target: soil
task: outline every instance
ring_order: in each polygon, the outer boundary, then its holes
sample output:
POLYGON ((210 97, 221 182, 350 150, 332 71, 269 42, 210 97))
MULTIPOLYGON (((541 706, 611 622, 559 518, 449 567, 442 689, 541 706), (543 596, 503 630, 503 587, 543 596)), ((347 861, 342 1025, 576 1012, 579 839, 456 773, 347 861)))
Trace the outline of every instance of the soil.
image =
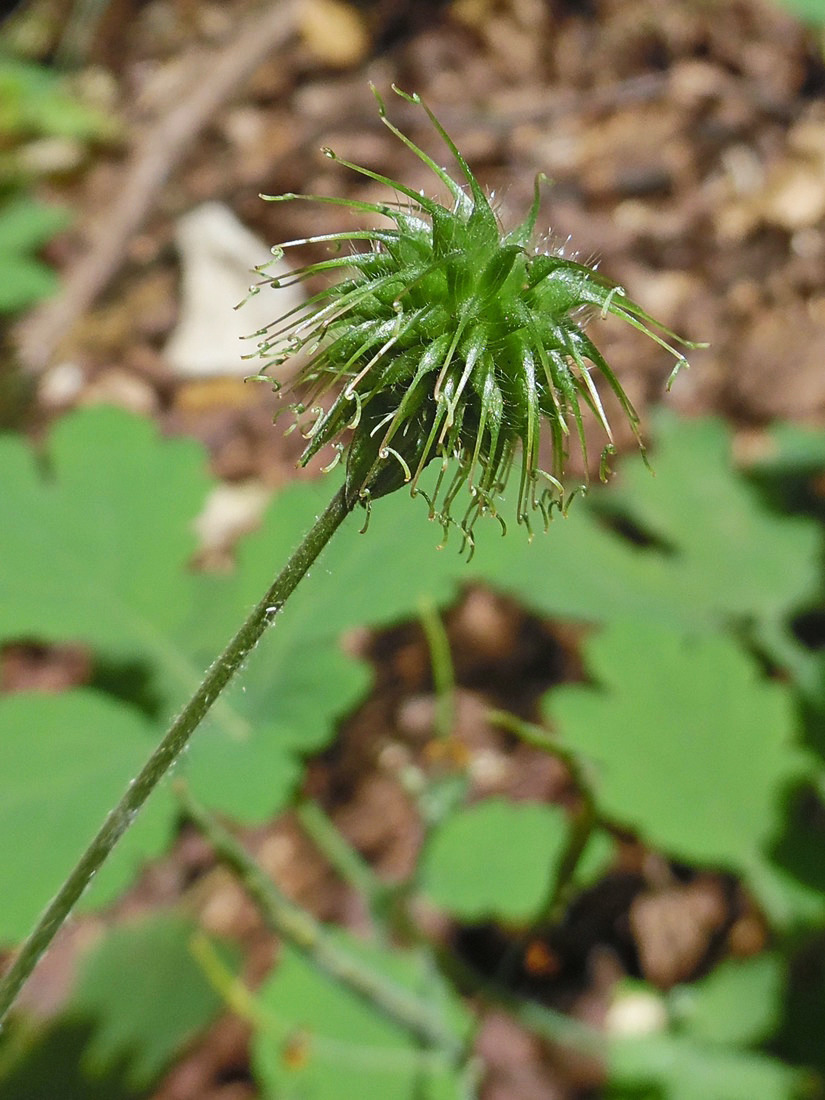
MULTIPOLYGON (((237 485, 254 480, 274 489, 295 477, 296 444, 272 427, 272 396, 235 378, 192 379, 173 374, 163 350, 180 316, 179 269, 173 242, 177 219, 202 201, 220 201, 267 243, 343 228, 340 207, 263 203, 257 194, 293 191, 372 198, 375 186, 320 155, 320 146, 431 191, 425 170, 380 123, 369 81, 381 89, 400 128, 441 160, 435 134, 420 111, 391 95, 391 83, 423 95, 497 202, 504 224, 520 218, 529 204, 537 171, 552 178, 541 215, 550 235, 590 258, 671 329, 710 346, 695 350, 669 397, 663 391, 673 360, 632 330, 598 320, 600 344, 643 417, 661 400, 687 415, 719 412, 737 428, 744 447, 777 416, 822 426, 825 421, 825 73, 821 43, 768 0, 417 0, 306 0, 295 25, 269 53, 179 148, 160 149, 169 162, 90 303, 58 339, 46 363, 30 353, 44 315, 31 316, 7 341, 6 371, 17 370, 33 400, 21 406, 27 426, 38 432, 73 406, 107 400, 156 417, 169 434, 190 433, 206 443, 215 475, 237 485)), ((627 836, 614 869, 550 932, 521 939, 495 927, 460 928, 434 921, 427 931, 485 976, 505 976, 514 989, 594 1023, 603 1022, 616 979, 639 975, 663 988, 696 977, 725 955, 752 955, 764 946, 767 930, 741 886, 730 878, 674 867, 627 836)), ((50 246, 49 257, 65 274, 67 288, 127 185, 135 152, 244 26, 272 7, 243 0, 111 0, 87 46, 80 72, 122 122, 122 140, 102 147, 52 191, 78 211, 75 226, 50 246)), ((374 664, 376 685, 369 699, 343 722, 335 748, 310 763, 305 788, 383 878, 398 882, 412 869, 420 845, 421 823, 387 763, 387 745, 429 770, 451 766, 433 754, 434 693, 427 644, 419 625, 405 623, 383 634, 346 640, 374 664)), ((493 593, 472 587, 446 617, 458 684, 454 752, 475 763, 476 791, 552 800, 575 808, 577 796, 563 765, 490 727, 484 715, 491 704, 535 719, 537 698, 550 684, 582 678, 575 630, 532 617, 493 593)), ((216 867, 207 844, 185 829, 168 859, 150 871, 115 910, 119 918, 186 895, 209 926, 244 943, 249 981, 262 978, 278 950, 238 886, 216 867)), ((598 1066, 537 1041, 499 1009, 483 1008, 478 1050, 486 1066, 483 1100, 577 1100, 599 1088, 598 1066)), ((285 890, 321 918, 359 929, 365 914, 290 815, 246 837, 285 890)), ((225 1019, 172 1070, 154 1094, 155 1100, 244 1100, 257 1095, 248 1067, 247 1032, 235 1019, 225 1019)), ((16 647, 2 662, 5 690, 81 683, 89 665, 78 650, 16 647)), ((72 945, 52 953, 28 993, 29 1008, 57 1001, 72 957, 72 945)), ((49 7, 53 29, 64 24, 74 6, 56 1, 49 7)))

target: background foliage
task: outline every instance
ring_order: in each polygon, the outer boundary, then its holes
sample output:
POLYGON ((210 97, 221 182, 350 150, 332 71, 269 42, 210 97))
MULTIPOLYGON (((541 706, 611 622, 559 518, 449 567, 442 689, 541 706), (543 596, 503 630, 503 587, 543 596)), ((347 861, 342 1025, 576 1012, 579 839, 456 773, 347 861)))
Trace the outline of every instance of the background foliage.
MULTIPOLYGON (((348 628, 380 629, 448 609, 472 580, 514 597, 523 608, 574 631, 582 677, 544 693, 541 730, 511 717, 506 729, 566 761, 580 798, 574 807, 467 797, 472 784, 459 757, 443 775, 408 774, 425 828, 418 864, 403 882, 387 884, 328 832, 325 849, 341 875, 360 890, 371 939, 317 926, 300 913, 268 977, 251 993, 235 946, 205 938, 185 912, 95 926, 64 1010, 43 1028, 19 1014, 0 1040, 0 1100, 130 1100, 151 1094, 171 1063, 227 1009, 251 1027, 255 1083, 262 1096, 337 1100, 360 1093, 420 1100, 475 1096, 481 1068, 472 1056, 476 1005, 493 1003, 542 1038, 593 1055, 606 1066, 603 1094, 616 1100, 787 1100, 825 1095, 825 889, 823 775, 825 744, 822 434, 778 423, 765 458, 742 471, 731 459, 731 433, 719 419, 684 422, 662 415, 656 433, 655 478, 630 458, 610 490, 595 492, 531 545, 481 529, 477 553, 469 569, 425 520, 424 504, 391 497, 375 509, 368 537, 345 529, 176 770, 198 800, 236 826, 258 827, 298 803, 308 759, 333 743, 339 724, 370 692, 372 672, 340 646, 348 628), (608 880, 630 835, 679 877, 721 872, 743 888, 769 924, 770 948, 751 957, 722 959, 699 978, 666 991, 638 981, 616 988, 606 1037, 547 1009, 509 981, 507 958, 494 988, 463 972, 447 941, 419 933, 416 914, 458 935, 490 927, 516 952, 564 922, 570 906, 608 880), (438 1033, 425 1040, 413 1025, 423 1011, 438 1033)), ((259 532, 242 541, 232 575, 194 572, 192 524, 213 484, 198 444, 161 438, 150 423, 102 408, 60 421, 38 452, 16 436, 0 437, 0 644, 82 645, 91 659, 87 684, 58 695, 26 693, 0 696, 0 946, 21 937, 204 668, 330 494, 332 483, 288 489, 274 500, 259 532)), ((48 175, 71 177, 92 144, 117 138, 116 127, 43 66, 0 55, 0 315, 7 320, 55 291, 48 244, 69 220, 33 187, 48 175)), ((87 914, 117 900, 172 843, 187 812, 171 784, 156 794, 84 901, 87 914)), ((816 27, 824 20, 821 0, 782 0, 816 27)), ((756 248, 747 265, 780 281, 788 277, 756 248)), ((723 71, 730 73, 758 52, 734 44, 723 71)), ((707 288, 721 302, 726 294, 706 261, 707 288)), ((734 125, 734 151, 758 142, 734 125)), ((787 118, 768 95, 766 111, 787 129, 787 118)), ((598 171, 606 159, 597 127, 598 171)), ((692 197, 702 173, 687 173, 692 197)), ((713 118, 706 133, 725 143, 713 118)))
POLYGON ((46 67, 6 54, 0 42, 0 316, 16 313, 51 295, 58 288, 54 272, 37 254, 69 221, 68 211, 33 198, 31 185, 57 167, 65 172, 76 167, 88 143, 113 138, 117 129, 103 112, 87 106, 64 87, 64 82, 46 67), (44 156, 43 145, 49 141, 62 143, 60 149, 44 156))
MULTIPOLYGON (((437 804, 416 874, 404 889, 458 921, 527 929, 545 919, 572 849, 580 859, 576 891, 609 869, 615 827, 631 832, 681 865, 728 871, 742 880, 771 919, 777 952, 723 965, 701 981, 665 995, 645 990, 661 1008, 661 1024, 651 1036, 612 1042, 612 1096, 795 1096, 807 1078, 777 1059, 798 993, 790 979, 798 953, 821 932, 825 906, 820 860, 823 829, 793 815, 801 791, 814 800, 822 782, 822 656, 799 641, 792 627, 801 614, 822 615, 821 505, 802 490, 824 463, 820 439, 786 427, 776 433, 772 457, 747 477, 731 466, 729 430, 719 421, 660 417, 652 477, 635 457, 623 461, 615 489, 595 491, 532 543, 484 528, 471 566, 450 550, 435 552, 440 531, 426 522, 425 506, 397 494, 376 507, 367 536, 348 525, 328 561, 321 561, 177 769, 199 802, 239 824, 259 824, 291 804, 299 790, 304 759, 331 742, 337 723, 369 691, 370 671, 339 648, 341 633, 352 626, 376 628, 418 616, 423 600, 446 608, 471 577, 506 592, 537 613, 586 626, 582 652, 588 681, 551 689, 543 701, 548 749, 577 762, 577 778, 595 810, 583 839, 576 821, 558 807, 494 799, 468 805, 460 769, 437 804), (777 510, 794 485, 795 515, 777 510)), ((62 419, 39 455, 17 436, 0 439, 0 595, 3 641, 81 642, 93 655, 90 684, 58 695, 20 694, 0 698, 0 933, 7 944, 22 936, 203 667, 331 491, 330 481, 286 489, 273 502, 261 529, 242 543, 232 575, 192 572, 192 524, 210 487, 198 444, 160 438, 150 422, 101 407, 62 419)), ((469 1066, 415 1053, 419 1045, 373 1007, 358 1015, 346 1007, 353 995, 294 947, 253 1000, 259 1082, 274 1095, 344 1096, 338 1043, 354 1051, 353 1080, 373 1079, 383 1094, 453 1096, 467 1095, 469 1066), (286 1058, 284 1044, 305 1033, 308 1045, 286 1058)), ((161 922, 112 934, 112 951, 168 961, 133 969, 134 992, 121 1003, 104 992, 105 971, 90 960, 73 1002, 92 1030, 83 1032, 83 1073, 111 1072, 120 1049, 130 1052, 119 1072, 128 1095, 138 1095, 188 1033, 215 1010, 215 981, 232 1002, 232 969, 191 990, 177 1029, 147 1029, 130 1006, 174 994, 188 965, 187 936, 161 922)), ((88 910, 112 899, 171 841, 182 811, 169 785, 155 796, 83 903, 88 910)), ((408 987, 433 1008, 451 997, 425 944, 416 958, 388 945, 370 947, 342 938, 354 961, 364 952, 392 986, 408 987)), ((10 1037, 5 1045, 6 1093, 33 1062, 32 1048, 10 1037)), ((822 1064, 796 1031, 793 1063, 822 1064)), ((463 1015, 448 1026, 459 1045, 471 1024, 463 1015)))

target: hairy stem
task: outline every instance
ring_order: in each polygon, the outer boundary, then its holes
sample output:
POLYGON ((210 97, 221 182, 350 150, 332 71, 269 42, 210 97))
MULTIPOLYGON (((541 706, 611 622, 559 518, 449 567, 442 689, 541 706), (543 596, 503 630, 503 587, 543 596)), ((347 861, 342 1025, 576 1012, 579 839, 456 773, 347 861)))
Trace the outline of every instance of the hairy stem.
POLYGON ((100 868, 149 796, 180 754, 215 701, 253 649, 295 588, 353 507, 341 488, 289 559, 268 590, 206 673, 201 685, 172 724, 139 774, 129 785, 119 802, 111 812, 20 950, 12 966, 0 982, 0 1023, 4 1019, 25 982, 67 918, 94 875, 100 868))

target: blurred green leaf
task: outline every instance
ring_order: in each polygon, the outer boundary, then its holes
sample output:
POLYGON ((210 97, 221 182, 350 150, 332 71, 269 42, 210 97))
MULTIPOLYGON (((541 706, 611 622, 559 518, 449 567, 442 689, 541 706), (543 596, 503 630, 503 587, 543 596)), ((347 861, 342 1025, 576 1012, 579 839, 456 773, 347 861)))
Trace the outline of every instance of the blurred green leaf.
POLYGON ((756 1044, 773 1034, 781 1017, 785 978, 785 965, 778 955, 766 953, 746 960, 726 960, 699 982, 677 987, 670 993, 669 1004, 680 1027, 695 1038, 711 1043, 741 1046, 756 1044))
POLYGON ((755 462, 753 468, 759 471, 763 470, 782 473, 799 473, 819 471, 825 468, 825 432, 820 428, 810 428, 800 424, 785 422, 780 422, 773 425, 770 432, 770 446, 767 452, 755 462))
POLYGON ((800 18, 816 26, 825 25, 825 7, 822 0, 775 0, 778 4, 800 18))
POLYGON ((2 630, 5 638, 35 638, 45 641, 80 640, 114 655, 151 661, 177 692, 198 682, 200 669, 186 664, 171 645, 170 634, 191 609, 195 591, 185 565, 196 547, 191 525, 208 487, 202 448, 190 440, 160 441, 152 423, 111 408, 100 407, 60 421, 49 438, 48 457, 51 473, 44 479, 31 449, 19 437, 0 437, 0 461, 4 489, 0 503, 0 604, 3 608, 2 630))
MULTIPOLYGON (((0 944, 23 938, 83 851, 130 778, 135 775, 153 746, 151 724, 133 711, 91 691, 79 690, 55 696, 40 694, 0 696, 0 897, 0 944)), ((175 805, 164 787, 154 793, 139 819, 122 840, 114 856, 97 877, 82 904, 100 904, 114 896, 129 883, 145 858, 161 853, 169 841, 175 805)))
MULTIPOLYGON (((234 602, 235 589, 216 578, 196 577, 185 567, 195 547, 191 525, 208 487, 201 448, 191 441, 159 441, 152 424, 113 409, 97 408, 62 421, 49 439, 50 478, 41 477, 30 449, 21 439, 0 436, 0 605, 3 609, 0 640, 82 641, 111 660, 147 670, 149 695, 157 706, 152 720, 93 692, 74 692, 65 696, 23 695, 0 701, 5 766, 0 767, 0 896, 14 899, 0 908, 0 936, 11 940, 24 933, 163 732, 167 721, 197 684, 218 647, 199 621, 199 599, 207 591, 234 626, 249 605, 234 602)), ((242 684, 216 706, 180 766, 200 798, 242 821, 260 821, 284 805, 300 776, 300 758, 327 743, 333 732, 333 718, 352 706, 367 684, 367 671, 330 644, 318 646, 318 630, 298 619, 292 632, 276 630, 258 649, 242 684)), ((128 832, 88 896, 99 903, 125 885, 136 868, 138 855, 155 856, 168 837, 177 811, 165 797, 128 832)), ((287 528, 294 538, 295 521, 286 515, 287 528)))
MULTIPOLYGON (((714 630, 744 623, 775 624, 819 594, 822 544, 821 528, 810 519, 775 515, 747 482, 730 467, 730 430, 719 420, 682 421, 660 414, 652 455, 656 477, 634 455, 623 460, 614 484, 572 504, 568 517, 555 519, 547 535, 528 540, 520 528, 503 538, 493 522, 478 525, 476 554, 468 566, 458 555, 459 539, 452 533, 443 552, 432 553, 443 536, 437 524, 426 521, 426 505, 402 491, 381 500, 373 509, 368 532, 361 537, 354 522, 337 535, 334 551, 314 570, 312 583, 295 594, 307 606, 323 607, 332 632, 369 622, 389 622, 415 614, 415 599, 422 594, 438 605, 455 594, 455 586, 478 578, 514 595, 533 611, 594 623, 625 616, 667 625, 714 630), (628 525, 650 533, 654 544, 642 548, 620 533, 628 525)), ((251 602, 275 560, 289 552, 296 534, 285 527, 277 500, 261 531, 247 539, 239 552, 244 568, 238 595, 251 602)), ((328 480, 319 486, 294 486, 284 497, 303 500, 302 511, 310 521, 332 492, 328 480)))
MULTIPOLYGON (((416 1038, 361 997, 321 974, 308 959, 291 948, 285 948, 274 972, 258 993, 258 1007, 266 1015, 252 1043, 256 1075, 270 1097, 289 1100, 312 1096, 313 1100, 362 1100, 366 1096, 390 1100, 458 1100, 465 1095, 458 1072, 442 1054, 424 1049, 416 1038)), ((385 950, 359 941, 343 932, 334 932, 335 938, 358 961, 431 1004, 433 1021, 438 1022, 460 1042, 466 1041, 472 1018, 423 955, 413 951, 385 950)))
POLYGON ((795 1100, 805 1095, 805 1078, 803 1074, 764 1054, 700 1042, 691 1038, 653 1034, 613 1040, 609 1065, 611 1087, 606 1094, 612 1100, 633 1096, 657 1096, 664 1100, 795 1100))
POLYGON ((19 311, 52 294, 57 287, 57 277, 51 269, 32 254, 67 223, 68 215, 64 210, 39 203, 23 196, 5 202, 0 198, 0 314, 19 311))
POLYGON ((653 461, 655 478, 636 455, 624 462, 612 491, 594 498, 602 514, 616 517, 654 539, 653 548, 636 552, 645 565, 646 581, 654 587, 648 595, 632 590, 642 610, 653 595, 674 609, 672 624, 718 626, 749 624, 774 624, 818 593, 821 582, 822 535, 818 525, 804 518, 777 515, 764 505, 757 492, 731 468, 730 429, 717 419, 678 422, 673 416, 659 413, 653 461))
POLYGON ((54 272, 46 265, 37 260, 19 256, 7 258, 0 255, 0 314, 8 314, 20 311, 52 295, 57 288, 57 278, 54 272))
POLYGON ((14 254, 21 254, 39 247, 47 242, 68 223, 69 215, 64 209, 45 205, 26 197, 20 196, 10 200, 0 207, 0 263, 4 263, 14 254))
POLYGON ((431 901, 457 918, 471 923, 491 919, 528 924, 548 901, 569 836, 569 826, 565 814, 559 807, 532 803, 515 803, 499 798, 489 798, 477 804, 454 812, 433 833, 423 854, 419 872, 419 886, 431 901))
MULTIPOLYGON (((593 640, 592 667, 612 696, 572 688, 571 706, 594 716, 599 733, 591 754, 611 753, 605 791, 612 792, 614 766, 627 776, 627 791, 645 787, 647 801, 661 799, 658 817, 644 801, 617 796, 609 811, 629 825, 653 826, 648 837, 683 857, 737 865, 777 823, 775 791, 790 767, 788 700, 780 685, 761 683, 732 640, 681 642, 678 628, 708 631, 744 614, 750 590, 754 618, 779 620, 815 587, 820 536, 815 522, 777 518, 728 466, 728 432, 714 421, 684 424, 665 418, 656 453, 657 477, 629 475, 617 514, 637 515, 666 542, 686 550, 639 549, 615 532, 585 500, 530 545, 518 531, 501 540, 492 525, 480 531, 478 553, 469 567, 453 550, 435 552, 442 532, 426 520, 426 507, 401 492, 377 503, 367 535, 350 519, 261 642, 236 683, 217 703, 179 767, 202 802, 242 822, 259 822, 286 804, 300 776, 303 757, 329 743, 336 719, 352 708, 369 685, 369 670, 340 652, 339 636, 347 627, 380 626, 416 616, 422 598, 443 607, 474 577, 511 593, 539 613, 597 622, 626 617, 629 635, 610 644, 612 627, 593 640), (700 797, 696 814, 682 800, 674 812, 668 785, 685 774, 672 798, 700 797), (737 745, 742 765, 731 772, 733 751, 718 759, 726 744, 737 745), (672 768, 657 796, 652 784, 658 769, 672 768), (675 732, 656 738, 650 723, 675 732)), ((275 499, 259 532, 242 543, 233 576, 198 576, 186 568, 194 549, 192 525, 210 486, 202 448, 190 440, 161 440, 152 424, 114 409, 96 408, 70 415, 56 425, 45 449, 49 476, 44 477, 30 448, 19 438, 0 437, 0 642, 24 638, 51 642, 82 641, 107 664, 141 671, 152 707, 146 734, 154 741, 335 489, 335 480, 293 486, 275 499)), ((21 738, 60 727, 59 700, 49 699, 17 714, 21 738)), ((86 785, 55 733, 49 770, 72 776, 79 794, 86 785)), ((19 847, 23 820, 0 836, 0 849, 19 847)), ((0 773, 0 803, 15 780, 0 773)), ((135 772, 123 763, 123 784, 135 772)))
POLYGON ((779 788, 801 768, 801 758, 792 745, 793 715, 791 695, 780 685, 760 679, 753 664, 733 643, 720 636, 692 636, 646 623, 619 620, 608 625, 588 641, 584 652, 599 687, 569 686, 551 691, 545 698, 546 711, 557 726, 563 745, 583 757, 601 813, 639 832, 644 840, 680 860, 724 867, 741 873, 762 860, 762 852, 780 820, 779 788))
MULTIPOLYGON (((151 1085, 179 1052, 221 1012, 223 1004, 220 994, 212 987, 188 948, 197 927, 182 917, 161 913, 114 928, 82 959, 77 980, 64 1014, 97 1023, 82 1058, 90 1076, 104 1074, 120 1063, 125 1065, 127 1082, 136 1089, 144 1089, 151 1085)), ((225 965, 237 966, 239 953, 222 944, 215 944, 225 965)))
POLYGON ((0 53, 0 137, 4 134, 22 138, 48 136, 58 136, 85 140, 112 137, 117 130, 112 118, 99 110, 84 104, 67 90, 62 79, 41 65, 0 53))

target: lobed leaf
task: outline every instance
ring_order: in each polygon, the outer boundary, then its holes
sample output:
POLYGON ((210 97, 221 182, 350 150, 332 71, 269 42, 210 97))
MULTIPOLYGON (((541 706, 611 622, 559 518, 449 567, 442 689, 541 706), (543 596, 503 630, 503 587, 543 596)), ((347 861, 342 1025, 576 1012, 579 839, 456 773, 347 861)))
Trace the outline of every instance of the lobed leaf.
MULTIPOLYGON (((136 774, 153 746, 154 732, 150 723, 134 711, 87 689, 57 695, 22 694, 0 697, 0 897, 0 944, 21 940, 85 848, 131 776, 136 774)), ((160 854, 170 841, 175 806, 165 787, 155 791, 137 822, 123 838, 114 855, 99 874, 81 904, 101 904, 115 896, 130 883, 143 860, 160 854)))
POLYGON ((760 862, 780 819, 779 795, 783 784, 801 771, 802 757, 793 744, 794 719, 791 698, 780 685, 760 679, 753 664, 732 642, 720 636, 694 636, 645 623, 628 620, 612 622, 586 644, 587 661, 599 687, 563 686, 545 697, 546 712, 556 724, 564 747, 581 755, 592 773, 591 784, 601 813, 640 833, 644 840, 680 860, 747 872, 760 862))
POLYGON ((766 953, 745 960, 727 959, 699 982, 679 987, 670 994, 671 1007, 680 1027, 698 1039, 713 1043, 745 1046, 762 1042, 774 1033, 781 1018, 785 978, 785 965, 779 955, 766 953))
POLYGON ((526 925, 537 916, 550 897, 568 840, 569 826, 561 807, 529 803, 514 803, 498 798, 490 798, 451 814, 431 835, 420 862, 418 885, 431 901, 459 919, 474 922, 496 919, 526 925))
MULTIPOLYGON (((371 1004, 319 972, 308 959, 287 946, 275 970, 259 992, 259 1007, 265 1015, 253 1042, 253 1057, 257 1077, 272 1096, 312 1096, 314 1100, 361 1100, 366 1095, 388 1100, 416 1100, 421 1096, 437 1100, 458 1100, 465 1095, 458 1069, 443 1055, 423 1048, 417 1039, 371 1004)), ((466 1038, 471 1022, 468 1012, 423 955, 414 951, 390 950, 362 943, 344 932, 335 932, 336 939, 361 963, 431 1004, 434 1021, 438 1021, 460 1042, 466 1038)))
MULTIPOLYGON (((160 913, 113 928, 81 961, 78 976, 65 1012, 68 1016, 95 1021, 96 1026, 81 1059, 91 1075, 98 1076, 120 1064, 131 1087, 141 1092, 151 1085, 184 1047, 220 1014, 224 1006, 221 996, 209 982, 188 947, 198 928, 190 921, 174 914, 160 913)), ((214 946, 226 964, 237 965, 239 952, 217 942, 214 946)))

